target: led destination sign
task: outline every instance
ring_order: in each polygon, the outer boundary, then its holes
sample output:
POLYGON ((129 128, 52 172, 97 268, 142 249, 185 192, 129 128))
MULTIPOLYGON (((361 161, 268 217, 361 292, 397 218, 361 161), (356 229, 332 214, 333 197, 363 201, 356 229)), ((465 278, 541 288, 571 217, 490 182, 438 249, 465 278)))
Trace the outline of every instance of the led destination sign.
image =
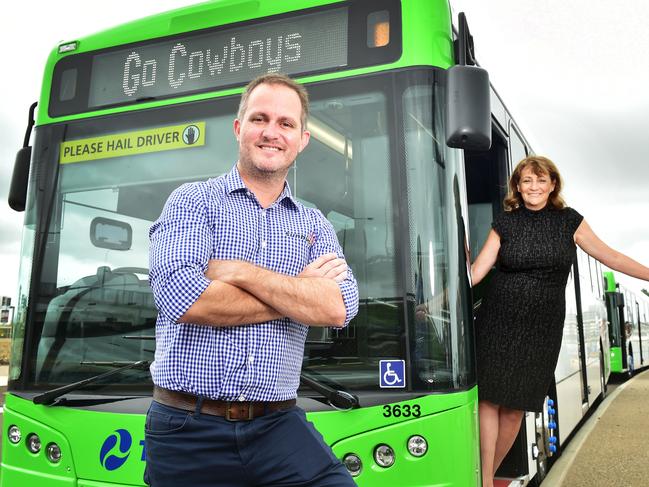
POLYGON ((149 43, 95 55, 92 59, 87 107, 99 107, 143 99, 156 98, 212 89, 224 86, 242 84, 260 74, 268 72, 280 72, 288 74, 304 73, 346 66, 348 62, 348 8, 345 7, 259 23, 149 43))

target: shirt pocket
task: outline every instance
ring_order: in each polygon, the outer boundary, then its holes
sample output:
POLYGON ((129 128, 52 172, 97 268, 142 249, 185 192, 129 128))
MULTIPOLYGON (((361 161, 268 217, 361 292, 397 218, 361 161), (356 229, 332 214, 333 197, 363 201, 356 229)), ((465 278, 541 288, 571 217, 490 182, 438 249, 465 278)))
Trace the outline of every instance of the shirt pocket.
POLYGON ((313 238, 313 232, 309 229, 305 227, 297 225, 279 229, 273 232, 273 240, 270 244, 272 248, 277 250, 282 256, 278 259, 271 258, 271 262, 277 262, 278 268, 272 270, 285 274, 294 276, 302 272, 310 260, 310 254, 313 238))

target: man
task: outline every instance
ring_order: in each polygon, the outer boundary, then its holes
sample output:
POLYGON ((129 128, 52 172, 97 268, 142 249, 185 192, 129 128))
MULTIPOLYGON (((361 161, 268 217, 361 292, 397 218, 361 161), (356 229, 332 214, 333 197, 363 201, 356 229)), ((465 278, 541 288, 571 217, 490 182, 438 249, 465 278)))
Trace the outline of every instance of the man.
POLYGON ((239 160, 228 174, 200 183, 185 184, 173 192, 150 232, 150 280, 159 313, 156 328, 156 355, 151 370, 156 388, 146 422, 146 479, 153 487, 178 486, 354 486, 352 479, 295 402, 308 326, 346 326, 358 310, 358 289, 343 256, 333 228, 320 211, 305 207, 292 197, 286 179, 288 170, 310 139, 306 126, 308 99, 305 89, 286 76, 270 73, 252 81, 243 93, 234 129, 239 147, 239 160))

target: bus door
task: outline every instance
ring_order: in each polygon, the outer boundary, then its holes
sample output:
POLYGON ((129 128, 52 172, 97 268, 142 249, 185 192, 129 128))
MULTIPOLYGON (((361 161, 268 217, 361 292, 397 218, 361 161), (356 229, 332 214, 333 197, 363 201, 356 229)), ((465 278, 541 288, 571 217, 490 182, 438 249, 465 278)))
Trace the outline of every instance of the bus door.
POLYGON ((631 368, 631 364, 629 362, 628 347, 628 343, 631 337, 627 330, 625 315, 625 297, 623 293, 617 292, 616 294, 618 298, 617 309, 618 318, 620 326, 623 369, 626 370, 631 368))
POLYGON ((621 365, 619 366, 614 363, 611 364, 613 371, 620 372, 628 367, 627 358, 625 333, 622 319, 620 311, 621 302, 623 302, 622 293, 606 291, 606 302, 609 324, 609 334, 610 344, 612 348, 619 348, 621 352, 621 365))
POLYGON ((578 354, 580 366, 581 388, 581 396, 582 410, 587 407, 589 394, 588 385, 585 339, 584 324, 584 318, 582 306, 582 294, 581 285, 582 277, 579 262, 581 255, 584 259, 586 254, 578 253, 573 264, 573 270, 576 308, 577 316, 578 350, 578 354))
POLYGON ((635 303, 636 307, 636 313, 638 330, 639 344, 639 355, 640 361, 638 365, 641 366, 644 364, 643 348, 642 337, 642 324, 640 314, 640 306, 637 300, 635 303))
MULTIPOLYGON (((475 260, 483 245, 491 228, 491 224, 495 216, 502 211, 502 202, 506 194, 508 174, 508 148, 506 136, 494 123, 492 130, 492 145, 488 151, 481 152, 465 151, 465 169, 469 215, 469 242, 472 262, 475 260)), ((484 278, 482 282, 473 288, 473 295, 474 309, 478 308, 487 286, 491 273, 484 278)))
MULTIPOLYGON (((473 152, 465 151, 465 169, 467 185, 467 196, 469 211, 469 223, 471 262, 475 260, 483 245, 491 228, 491 224, 495 216, 503 210, 503 200, 506 195, 509 175, 509 151, 507 137, 497 124, 492 124, 492 145, 489 151, 481 152, 473 152)), ((526 428, 522 427, 512 447, 497 472, 497 477, 515 478, 528 474, 527 449, 527 435, 526 428)), ((473 293, 474 313, 479 307, 493 272, 492 270, 478 285, 473 287, 473 293)), ((525 153, 515 155, 512 149, 512 160, 517 161, 525 157, 525 153)))

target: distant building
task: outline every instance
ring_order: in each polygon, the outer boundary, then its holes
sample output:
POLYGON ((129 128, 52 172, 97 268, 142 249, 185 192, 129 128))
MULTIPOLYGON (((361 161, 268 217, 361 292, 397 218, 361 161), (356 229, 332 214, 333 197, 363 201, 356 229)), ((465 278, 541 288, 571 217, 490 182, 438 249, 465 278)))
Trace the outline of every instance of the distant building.
POLYGON ((3 295, 0 299, 0 324, 10 324, 12 320, 13 308, 11 305, 11 298, 3 295))

